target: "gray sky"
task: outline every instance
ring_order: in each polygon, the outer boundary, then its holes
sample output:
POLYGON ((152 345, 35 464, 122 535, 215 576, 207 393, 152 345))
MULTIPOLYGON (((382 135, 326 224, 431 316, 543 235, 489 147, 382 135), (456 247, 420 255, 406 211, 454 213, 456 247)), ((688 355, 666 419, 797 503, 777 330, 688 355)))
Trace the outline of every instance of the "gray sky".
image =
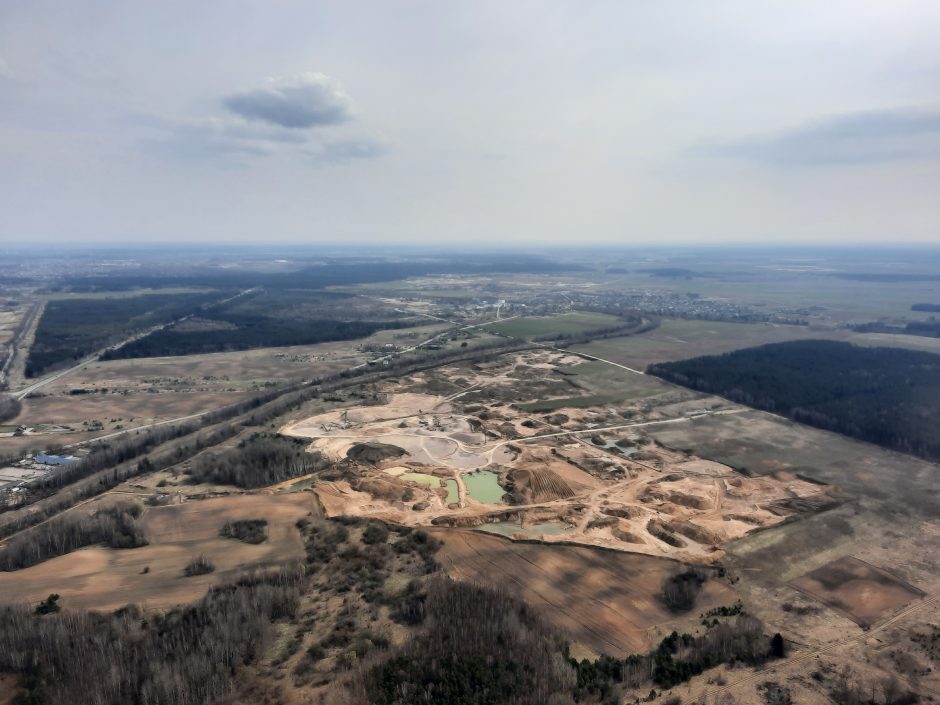
POLYGON ((135 0, 0 0, 0 242, 276 241, 514 245, 599 243, 776 242, 940 242, 940 4, 934 0, 691 1, 641 0, 363 2, 135 0))

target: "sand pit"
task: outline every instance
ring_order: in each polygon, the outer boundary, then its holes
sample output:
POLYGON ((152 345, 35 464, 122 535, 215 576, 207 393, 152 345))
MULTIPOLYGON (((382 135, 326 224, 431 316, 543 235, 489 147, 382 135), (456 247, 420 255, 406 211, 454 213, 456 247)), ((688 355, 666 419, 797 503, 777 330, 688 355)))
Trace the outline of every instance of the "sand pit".
POLYGON ((113 610, 130 603, 154 607, 168 607, 198 599, 211 585, 232 580, 246 569, 272 567, 303 558, 303 543, 293 523, 311 511, 313 499, 309 493, 273 495, 239 495, 146 509, 141 520, 150 544, 144 547, 124 550, 90 547, 11 573, 0 572, 0 591, 8 602, 37 602, 52 593, 61 594, 63 607, 99 610, 113 610), (219 531, 228 520, 267 518, 268 540, 255 545, 219 537, 219 531), (190 559, 199 554, 205 554, 217 568, 214 573, 188 578, 182 575, 183 568, 190 559))
MULTIPOLYGON (((564 414, 530 414, 509 400, 517 393, 536 393, 530 384, 523 392, 505 382, 543 375, 558 380, 556 353, 543 351, 512 355, 501 364, 473 371, 451 366, 396 381, 383 390, 385 404, 341 408, 289 424, 280 432, 311 440, 308 448, 338 462, 346 462, 352 448, 379 442, 403 450, 405 455, 345 467, 359 476, 340 484, 314 487, 328 516, 369 516, 414 526, 448 526, 492 530, 506 520, 502 513, 512 511, 528 525, 545 521, 565 529, 538 534, 545 542, 563 541, 709 564, 723 556, 723 545, 748 533, 832 504, 829 489, 791 474, 747 478, 726 465, 653 443, 638 430, 634 432, 615 410, 579 410, 564 414), (437 389, 446 383, 465 389, 470 375, 473 383, 495 390, 485 401, 459 402, 460 392, 451 398, 419 393, 425 387, 437 389), (612 522, 604 507, 627 507, 612 522)), ((506 525, 505 533, 512 537, 523 534, 506 525)))
POLYGON ((844 556, 792 581, 790 585, 825 604, 865 628, 872 625, 884 616, 923 596, 923 592, 888 572, 851 556, 844 556))

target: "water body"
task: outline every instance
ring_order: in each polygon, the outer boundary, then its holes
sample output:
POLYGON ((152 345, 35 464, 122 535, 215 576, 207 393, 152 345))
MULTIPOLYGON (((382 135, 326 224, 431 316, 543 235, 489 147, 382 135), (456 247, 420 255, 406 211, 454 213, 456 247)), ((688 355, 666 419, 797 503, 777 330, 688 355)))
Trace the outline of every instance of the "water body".
POLYGON ((399 479, 426 485, 432 488, 436 488, 440 487, 440 478, 429 474, 412 472, 400 474, 399 479))
POLYGON ((284 490, 283 491, 287 493, 292 493, 308 489, 313 486, 316 482, 316 480, 312 478, 307 478, 309 479, 302 480, 291 485, 284 490))
POLYGON ((466 485, 470 497, 480 502, 487 503, 502 503, 502 497, 505 491, 498 483, 498 474, 488 471, 479 471, 464 474, 463 479, 466 485))
POLYGON ((459 502, 459 492, 456 480, 451 479, 446 481, 446 486, 448 492, 446 502, 449 504, 459 502))

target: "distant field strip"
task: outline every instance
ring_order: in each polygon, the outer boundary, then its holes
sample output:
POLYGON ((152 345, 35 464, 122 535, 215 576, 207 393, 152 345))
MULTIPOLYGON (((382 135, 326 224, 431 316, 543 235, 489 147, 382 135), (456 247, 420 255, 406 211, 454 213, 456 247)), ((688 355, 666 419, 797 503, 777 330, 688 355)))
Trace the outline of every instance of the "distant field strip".
POLYGON ((510 321, 496 322, 488 325, 484 328, 495 333, 517 337, 525 337, 557 334, 562 335, 574 335, 597 329, 624 325, 624 321, 616 316, 601 313, 581 312, 572 312, 553 316, 516 318, 510 321))
POLYGON ((608 394, 598 394, 546 400, 515 404, 518 409, 527 412, 537 413, 551 411, 563 408, 587 408, 612 403, 618 403, 641 395, 640 393, 619 392, 608 394))

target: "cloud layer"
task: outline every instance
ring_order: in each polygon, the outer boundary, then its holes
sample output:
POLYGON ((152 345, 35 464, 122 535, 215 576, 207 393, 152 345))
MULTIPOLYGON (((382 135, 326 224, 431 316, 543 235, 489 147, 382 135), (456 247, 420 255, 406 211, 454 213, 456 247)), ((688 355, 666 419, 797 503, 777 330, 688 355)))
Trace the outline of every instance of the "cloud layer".
POLYGON ((707 150, 715 156, 738 157, 773 165, 791 167, 810 166, 832 166, 923 159, 935 159, 940 157, 940 112, 917 109, 896 109, 855 112, 829 117, 769 136, 718 146, 707 150))
POLYGON ((260 86, 232 94, 223 100, 223 105, 233 113, 248 120, 259 121, 291 129, 306 129, 318 126, 335 125, 350 121, 355 113, 352 101, 339 82, 321 73, 310 72, 287 78, 269 78, 260 86))

